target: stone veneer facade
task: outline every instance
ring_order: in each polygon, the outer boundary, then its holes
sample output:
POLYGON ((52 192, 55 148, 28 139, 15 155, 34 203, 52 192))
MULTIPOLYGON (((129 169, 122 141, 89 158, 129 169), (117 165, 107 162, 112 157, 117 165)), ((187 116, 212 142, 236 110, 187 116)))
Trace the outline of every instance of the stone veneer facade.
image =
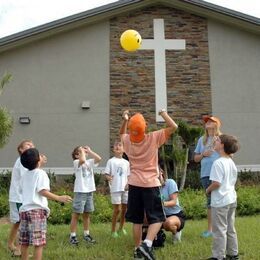
POLYGON ((165 39, 186 39, 186 49, 178 51, 172 50, 166 51, 166 71, 168 113, 175 119, 182 119, 194 125, 201 125, 202 115, 211 113, 211 98, 210 75, 207 27, 207 19, 179 10, 162 6, 154 6, 118 16, 110 21, 110 120, 110 142, 112 146, 115 139, 119 137, 119 129, 121 122, 121 115, 124 109, 128 109, 132 112, 141 112, 149 123, 150 128, 156 126, 155 117, 154 54, 152 50, 139 50, 135 52, 126 52, 121 48, 119 39, 122 32, 128 29, 135 29, 140 33, 143 39, 153 39, 153 19, 164 19, 165 33, 165 39))

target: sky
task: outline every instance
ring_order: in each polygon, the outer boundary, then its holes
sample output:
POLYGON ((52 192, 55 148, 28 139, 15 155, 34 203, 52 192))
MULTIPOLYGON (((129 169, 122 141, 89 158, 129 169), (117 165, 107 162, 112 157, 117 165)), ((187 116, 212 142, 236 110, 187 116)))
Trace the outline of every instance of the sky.
MULTIPOLYGON (((116 1, 116 0, 42 0, 0 0, 0 38, 37 26, 78 13, 116 1)), ((209 2, 218 5, 253 16, 260 18, 260 5, 258 0, 206 0, 209 2)))

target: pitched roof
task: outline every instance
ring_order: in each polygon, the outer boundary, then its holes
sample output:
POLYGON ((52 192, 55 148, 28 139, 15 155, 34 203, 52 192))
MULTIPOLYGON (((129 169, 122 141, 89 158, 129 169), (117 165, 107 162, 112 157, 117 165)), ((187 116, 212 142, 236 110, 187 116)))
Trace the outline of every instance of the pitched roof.
POLYGON ((185 11, 207 18, 216 20, 259 35, 260 33, 260 19, 255 17, 212 4, 201 0, 120 0, 115 2, 67 17, 51 22, 11 35, 0 39, 0 52, 23 45, 30 42, 51 36, 58 33, 70 30, 86 25, 109 19, 125 12, 133 11, 145 7, 156 5, 163 5, 185 11))

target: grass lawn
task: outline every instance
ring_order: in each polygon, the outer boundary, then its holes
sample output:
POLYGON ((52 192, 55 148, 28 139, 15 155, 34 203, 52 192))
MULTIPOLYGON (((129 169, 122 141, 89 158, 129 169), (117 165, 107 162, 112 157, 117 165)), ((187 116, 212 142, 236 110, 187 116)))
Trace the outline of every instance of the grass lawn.
MULTIPOLYGON (((80 243, 78 247, 73 247, 68 243, 69 229, 69 225, 48 225, 48 240, 47 245, 44 250, 44 259, 53 260, 86 259, 90 260, 95 259, 102 260, 133 259, 133 243, 130 224, 126 225, 129 235, 115 239, 110 238, 110 224, 92 224, 91 229, 91 233, 98 243, 94 245, 85 244, 82 238, 82 225, 78 226, 80 243)), ((200 233, 206 228, 206 220, 198 221, 187 221, 183 231, 182 242, 176 245, 172 245, 170 233, 167 233, 167 240, 164 248, 156 250, 155 254, 158 260, 169 260, 176 259, 191 260, 205 259, 211 256, 211 238, 201 238, 200 233)), ((260 259, 260 215, 249 217, 240 217, 236 219, 236 225, 239 242, 239 248, 241 259, 250 260, 255 260, 260 259)), ((6 248, 6 243, 10 226, 7 223, 0 225, 0 259, 7 260, 12 258, 6 248)))

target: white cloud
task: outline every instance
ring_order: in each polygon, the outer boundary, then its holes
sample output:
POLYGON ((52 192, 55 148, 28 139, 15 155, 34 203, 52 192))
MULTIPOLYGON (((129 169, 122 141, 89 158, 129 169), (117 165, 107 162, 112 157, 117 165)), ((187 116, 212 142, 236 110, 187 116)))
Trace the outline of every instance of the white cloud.
POLYGON ((2 37, 33 27, 55 20, 74 14, 88 10, 94 8, 98 6, 104 5, 110 2, 114 2, 117 0, 96 0, 92 1, 86 0, 75 0, 71 1, 57 0, 46 0, 42 1, 36 0, 1 0, 0 5, 0 37, 2 37))
POLYGON ((234 10, 240 12, 253 16, 260 18, 260 8, 259 1, 257 0, 205 0, 208 2, 221 6, 234 10))
MULTIPOLYGON (((0 38, 33 27, 74 14, 91 9, 98 6, 104 5, 111 2, 115 2, 117 0, 0 0, 0 38)), ((208 0, 206 1, 241 12, 255 16, 260 18, 260 6, 257 0, 208 0)))

